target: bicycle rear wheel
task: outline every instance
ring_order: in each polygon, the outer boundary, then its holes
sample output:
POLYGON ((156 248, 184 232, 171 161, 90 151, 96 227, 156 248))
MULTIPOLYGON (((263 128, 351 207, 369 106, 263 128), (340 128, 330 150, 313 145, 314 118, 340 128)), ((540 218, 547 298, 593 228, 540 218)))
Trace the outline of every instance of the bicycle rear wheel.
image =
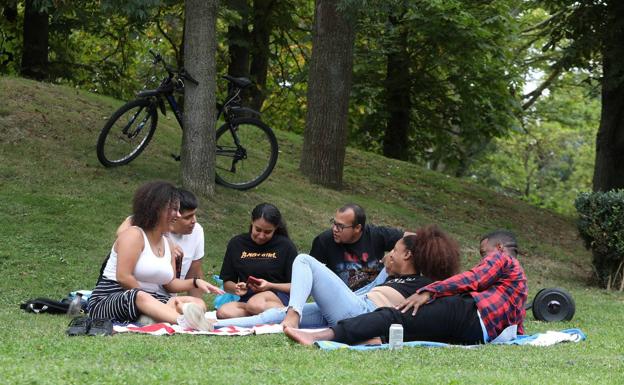
POLYGON ((261 121, 253 118, 237 118, 228 123, 223 124, 216 133, 216 182, 226 187, 241 190, 253 188, 263 182, 271 173, 277 161, 278 155, 278 144, 275 136, 271 128, 261 121))
POLYGON ((109 119, 103 128, 99 136, 97 143, 97 157, 101 164, 107 167, 113 167, 127 164, 136 158, 145 148, 151 139, 155 131, 157 124, 157 111, 155 105, 148 99, 138 99, 127 103, 117 110, 109 119))

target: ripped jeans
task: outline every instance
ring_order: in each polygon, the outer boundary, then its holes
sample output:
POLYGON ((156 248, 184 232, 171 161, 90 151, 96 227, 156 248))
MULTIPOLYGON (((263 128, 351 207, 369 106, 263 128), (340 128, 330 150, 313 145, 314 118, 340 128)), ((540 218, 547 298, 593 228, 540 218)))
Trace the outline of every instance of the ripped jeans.
POLYGON ((312 256, 305 254, 299 254, 294 261, 292 268, 290 299, 288 307, 269 309, 255 316, 218 320, 214 327, 232 326, 249 327, 260 324, 281 323, 284 318, 288 308, 294 309, 300 316, 300 328, 326 327, 335 325, 340 320, 371 312, 378 307, 366 297, 369 289, 384 281, 387 275, 383 269, 375 281, 355 292, 351 291, 341 278, 312 256), (314 299, 315 303, 306 303, 307 299, 311 294, 314 299))

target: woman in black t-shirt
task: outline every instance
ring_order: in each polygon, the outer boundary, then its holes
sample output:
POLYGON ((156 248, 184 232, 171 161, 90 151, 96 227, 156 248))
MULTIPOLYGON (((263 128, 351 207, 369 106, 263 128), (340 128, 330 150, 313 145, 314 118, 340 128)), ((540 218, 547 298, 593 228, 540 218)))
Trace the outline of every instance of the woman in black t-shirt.
POLYGON ((226 303, 218 309, 217 315, 219 319, 255 315, 269 308, 282 307, 288 304, 289 298, 292 264, 297 254, 296 248, 288 236, 288 232, 279 210, 274 205, 263 203, 253 209, 251 217, 251 223, 249 232, 235 236, 229 241, 220 274, 220 278, 224 281, 224 289, 228 292, 240 296, 240 301, 226 303))

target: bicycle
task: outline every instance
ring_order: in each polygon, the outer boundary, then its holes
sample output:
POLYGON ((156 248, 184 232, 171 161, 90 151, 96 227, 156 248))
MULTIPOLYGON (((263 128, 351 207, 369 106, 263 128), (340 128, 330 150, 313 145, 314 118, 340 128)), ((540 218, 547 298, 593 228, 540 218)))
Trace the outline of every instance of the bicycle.
MULTIPOLYGON (((252 188, 263 182, 273 172, 278 156, 278 145, 277 140, 271 128, 259 119, 259 112, 241 105, 240 92, 253 83, 248 79, 226 75, 222 77, 228 81, 228 91, 223 103, 217 105, 217 123, 222 116, 225 121, 216 132, 216 149, 215 178, 217 183, 233 189, 244 190, 252 188)), ((183 93, 185 80, 195 84, 200 84, 183 69, 178 70, 166 64, 161 55, 150 51, 153 57, 153 66, 161 63, 167 73, 156 89, 144 90, 137 93, 137 98, 120 107, 109 119, 101 131, 97 143, 97 158, 104 167, 113 167, 127 164, 139 156, 149 143, 156 129, 158 121, 158 110, 166 116, 165 100, 167 101, 181 129, 184 129, 181 109, 175 99, 174 93, 183 93)), ((179 156, 172 155, 178 160, 179 156)))

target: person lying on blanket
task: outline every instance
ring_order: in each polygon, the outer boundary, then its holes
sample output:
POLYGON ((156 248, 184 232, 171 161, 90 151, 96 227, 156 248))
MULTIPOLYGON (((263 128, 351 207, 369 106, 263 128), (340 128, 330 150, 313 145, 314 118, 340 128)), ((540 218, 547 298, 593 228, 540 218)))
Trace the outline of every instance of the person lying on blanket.
POLYGON ((384 283, 363 294, 354 293, 342 279, 314 257, 303 254, 298 255, 293 264, 291 290, 288 311, 284 319, 284 311, 265 312, 259 316, 217 321, 215 327, 235 325, 240 326, 250 326, 263 323, 277 323, 283 320, 284 324, 293 327, 306 326, 334 325, 340 320, 372 311, 380 307, 398 305, 418 289, 429 284, 435 280, 444 279, 459 271, 459 248, 457 243, 435 225, 419 228, 414 235, 407 235, 396 242, 394 249, 383 258, 385 268, 390 276, 384 283), (305 303, 309 295, 313 296, 316 303, 305 303))
POLYGON ((395 306, 381 308, 374 312, 343 320, 330 328, 319 332, 308 333, 292 327, 285 327, 284 331, 288 337, 301 344, 308 345, 320 340, 329 340, 350 344, 387 342, 390 324, 403 324, 405 341, 419 340, 463 344, 474 344, 487 343, 495 338, 508 326, 517 325, 519 334, 524 334, 523 325, 527 295, 526 275, 517 258, 517 243, 514 234, 500 229, 487 235, 481 241, 480 251, 483 258, 474 268, 441 281, 435 282, 419 289, 416 293, 395 306))
POLYGON ((157 181, 144 184, 134 193, 132 226, 120 233, 112 247, 101 278, 98 282, 89 299, 89 317, 94 318, 104 318, 120 322, 134 322, 142 315, 148 316, 157 322, 177 323, 188 328, 207 331, 212 330, 212 325, 204 316, 206 306, 202 299, 189 296, 172 297, 170 293, 182 292, 197 288, 207 293, 223 294, 222 290, 201 279, 179 279, 174 276, 175 258, 172 253, 173 243, 164 235, 169 232, 172 223, 180 218, 179 207, 179 191, 168 182, 157 181))

